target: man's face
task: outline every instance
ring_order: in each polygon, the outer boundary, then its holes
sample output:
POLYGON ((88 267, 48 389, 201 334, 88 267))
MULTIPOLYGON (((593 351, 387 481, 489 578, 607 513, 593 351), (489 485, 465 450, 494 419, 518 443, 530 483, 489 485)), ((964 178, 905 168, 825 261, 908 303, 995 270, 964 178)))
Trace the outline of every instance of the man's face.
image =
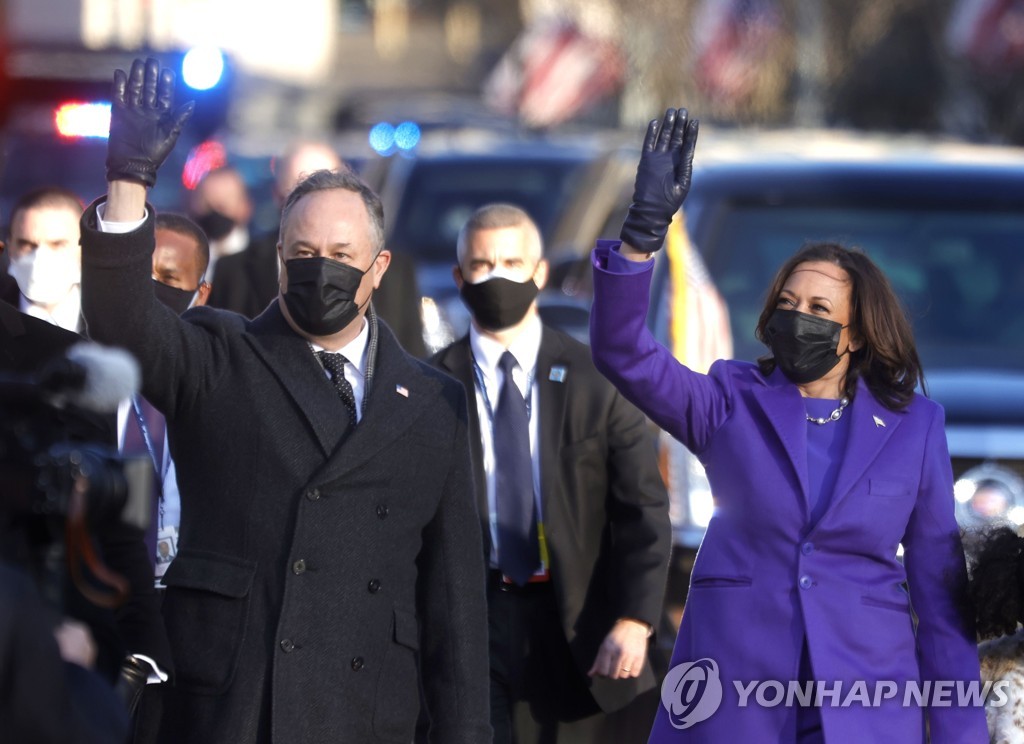
POLYGON ((476 283, 495 271, 513 281, 525 282, 533 278, 539 288, 543 289, 547 279, 547 263, 540 259, 536 248, 531 243, 530 234, 522 226, 475 230, 467 236, 466 253, 461 264, 454 273, 455 282, 461 290, 463 282, 476 283))
POLYGON ((374 259, 374 248, 371 241, 370 218, 363 200, 357 193, 343 189, 331 189, 309 193, 293 205, 284 224, 278 250, 281 265, 280 288, 282 295, 287 291, 288 282, 286 262, 290 260, 323 257, 351 266, 365 273, 356 292, 355 302, 363 308, 371 292, 378 287, 390 261, 390 252, 383 250, 374 259))
POLYGON ((42 249, 59 253, 61 258, 76 264, 80 263, 80 239, 79 214, 69 209, 61 207, 39 207, 20 210, 13 216, 10 239, 7 247, 12 262, 33 251, 42 249))
POLYGON ((205 304, 210 292, 210 285, 202 280, 203 275, 200 248, 194 239, 181 233, 163 228, 159 228, 155 230, 156 247, 153 254, 153 265, 152 276, 154 280, 175 288, 199 293, 193 304, 197 306, 205 304))
POLYGON ((244 181, 237 174, 230 171, 211 173, 201 182, 194 193, 192 208, 193 214, 200 215, 215 211, 229 218, 237 225, 247 225, 252 213, 252 205, 244 181))

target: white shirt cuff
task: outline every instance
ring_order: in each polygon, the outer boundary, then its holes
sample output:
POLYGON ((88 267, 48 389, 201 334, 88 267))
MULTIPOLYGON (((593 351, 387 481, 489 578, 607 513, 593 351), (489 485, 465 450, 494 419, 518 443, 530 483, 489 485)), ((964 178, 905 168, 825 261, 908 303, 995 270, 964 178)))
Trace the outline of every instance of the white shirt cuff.
POLYGON ((96 210, 98 227, 101 232, 110 233, 127 233, 138 229, 143 225, 148 217, 148 210, 144 210, 144 214, 141 220, 130 222, 116 222, 106 221, 103 219, 106 203, 98 204, 96 210))
MULTIPOLYGON (((145 662, 150 666, 150 672, 147 679, 147 684, 157 684, 168 681, 169 677, 167 673, 160 668, 155 661, 147 656, 140 654, 131 654, 134 658, 140 661, 145 662)), ((125 223, 113 223, 116 224, 127 224, 125 223)))

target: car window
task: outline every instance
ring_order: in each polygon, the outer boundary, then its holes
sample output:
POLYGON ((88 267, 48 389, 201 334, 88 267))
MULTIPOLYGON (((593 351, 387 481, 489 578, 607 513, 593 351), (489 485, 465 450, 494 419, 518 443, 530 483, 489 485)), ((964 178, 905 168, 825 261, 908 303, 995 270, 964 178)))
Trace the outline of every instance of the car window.
POLYGON ((389 247, 409 252, 423 261, 451 264, 458 232, 477 207, 492 202, 508 202, 522 207, 535 219, 543 236, 549 236, 568 199, 580 188, 587 161, 566 159, 530 160, 500 160, 474 159, 463 162, 455 161, 418 164, 412 171, 395 215, 389 241, 389 247))
POLYGON ((829 240, 862 247, 884 271, 909 312, 925 370, 961 365, 968 358, 977 366, 1004 369, 1024 367, 1024 232, 1024 214, 1010 213, 865 209, 788 208, 772 207, 735 207, 720 215, 711 244, 702 246, 717 287, 729 305, 736 357, 753 361, 766 350, 752 335, 764 302, 764 293, 777 268, 804 242, 829 240))

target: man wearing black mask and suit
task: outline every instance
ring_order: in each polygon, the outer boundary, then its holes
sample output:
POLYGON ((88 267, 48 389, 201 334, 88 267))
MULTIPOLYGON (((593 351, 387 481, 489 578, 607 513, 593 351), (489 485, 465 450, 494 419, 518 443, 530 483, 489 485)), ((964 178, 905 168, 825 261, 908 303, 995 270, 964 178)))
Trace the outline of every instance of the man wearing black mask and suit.
POLYGON ((540 234, 533 220, 519 207, 493 203, 477 210, 459 233, 454 278, 473 319, 469 335, 438 353, 431 362, 463 382, 470 397, 471 446, 489 577, 491 712, 496 744, 591 743, 600 740, 604 714, 619 710, 656 683, 647 658, 649 639, 661 615, 671 544, 667 494, 658 470, 653 436, 643 415, 611 386, 594 367, 587 347, 539 321, 536 297, 548 278, 540 234))
POLYGON ((370 299, 388 266, 380 199, 352 174, 319 171, 302 180, 285 203, 278 251, 282 265, 279 298, 253 321, 226 311, 198 307, 179 317, 155 300, 152 284, 153 216, 144 199, 192 108, 172 106, 174 75, 153 60, 136 60, 128 74, 116 71, 107 162, 108 195, 83 214, 83 308, 93 337, 124 345, 140 359, 144 396, 166 415, 183 510, 178 554, 166 572, 163 609, 174 655, 176 683, 165 692, 162 742, 352 744, 412 740, 423 689, 434 742, 480 744, 491 740, 487 717, 486 616, 481 540, 471 482, 465 392, 457 382, 407 355, 370 309, 370 299))
MULTIPOLYGON (((260 314, 277 295, 279 282, 277 245, 279 229, 272 233, 254 238, 245 250, 225 257, 219 261, 217 278, 209 302, 210 306, 231 310, 252 318, 260 314)), ((393 253, 386 277, 373 296, 374 311, 387 323, 404 349, 414 356, 422 358, 426 353, 420 309, 420 299, 413 258, 404 254, 393 253)), ((273 196, 279 207, 283 205, 288 195, 303 176, 318 170, 333 170, 349 169, 332 148, 323 142, 299 141, 290 146, 276 163, 273 196)))

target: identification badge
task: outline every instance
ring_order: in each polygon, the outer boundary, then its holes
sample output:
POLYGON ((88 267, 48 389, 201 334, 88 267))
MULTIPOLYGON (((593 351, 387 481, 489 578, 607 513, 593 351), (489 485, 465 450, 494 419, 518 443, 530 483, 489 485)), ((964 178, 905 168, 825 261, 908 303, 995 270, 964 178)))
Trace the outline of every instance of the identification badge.
POLYGON ((177 541, 178 537, 177 528, 173 526, 169 526, 160 530, 157 535, 155 563, 155 575, 158 579, 162 578, 170 563, 174 560, 177 550, 177 541))

